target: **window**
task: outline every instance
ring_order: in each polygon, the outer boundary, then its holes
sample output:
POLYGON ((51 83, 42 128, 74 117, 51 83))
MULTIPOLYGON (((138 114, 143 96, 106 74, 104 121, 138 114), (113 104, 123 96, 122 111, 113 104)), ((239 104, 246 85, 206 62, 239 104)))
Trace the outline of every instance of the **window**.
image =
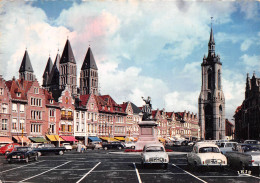
POLYGON ((84 132, 84 124, 83 122, 81 126, 82 128, 82 132, 84 132))
POLYGON ((16 95, 17 97, 21 97, 21 93, 19 92, 17 92, 16 95))
POLYGON ((24 129, 24 119, 21 119, 19 124, 19 128, 20 130, 24 129))
POLYGON ((71 132, 72 128, 72 125, 68 125, 68 132, 71 132))
POLYGON ((35 87, 34 89, 34 93, 37 94, 39 93, 39 88, 35 87))
POLYGON ((76 118, 79 118, 79 112, 76 112, 76 118))
POLYGON ((4 93, 4 89, 2 88, 0 88, 0 95, 3 95, 4 93))
POLYGON ((8 113, 8 109, 7 111, 8 108, 8 105, 3 103, 2 106, 2 113, 8 113))
POLYGON ((61 131, 64 132, 65 132, 65 124, 61 124, 61 131))
POLYGON ((53 133, 51 134, 55 133, 55 124, 50 124, 50 133, 53 133))
POLYGON ((14 118, 12 120, 12 129, 15 130, 17 129, 17 120, 18 119, 14 118))
POLYGON ((50 104, 53 104, 53 99, 50 99, 50 104))
POLYGON ((55 109, 50 109, 49 113, 50 111, 50 117, 54 117, 55 115, 55 109))
POLYGON ((84 120, 84 113, 82 113, 82 117, 84 120))
POLYGON ((12 110, 13 112, 17 112, 17 104, 12 104, 12 110))
POLYGON ((32 110, 31 113, 31 119, 33 119, 38 120, 36 119, 41 120, 42 119, 42 115, 41 111, 36 111, 32 110))
POLYGON ((39 124, 31 124, 31 133, 41 133, 41 125, 39 124))
POLYGON ((2 119, 2 130, 7 130, 7 119, 2 119))
POLYGON ((94 107, 94 104, 92 102, 91 104, 91 109, 95 108, 94 107))
POLYGON ((79 129, 79 122, 77 122, 76 125, 76 130, 78 133, 79 129))
POLYGON ((72 115, 72 111, 68 111, 68 117, 71 117, 72 115))
POLYGON ((20 104, 20 112, 23 113, 24 111, 24 104, 20 104))
POLYGON ((62 116, 65 116, 65 110, 62 110, 61 113, 62 116))

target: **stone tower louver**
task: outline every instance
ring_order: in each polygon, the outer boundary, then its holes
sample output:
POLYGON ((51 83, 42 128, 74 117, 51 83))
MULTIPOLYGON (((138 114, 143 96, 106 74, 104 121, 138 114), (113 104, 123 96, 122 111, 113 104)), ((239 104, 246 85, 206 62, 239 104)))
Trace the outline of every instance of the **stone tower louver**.
POLYGON ((208 46, 208 57, 204 56, 203 61, 201 65, 202 71, 202 83, 200 95, 198 100, 199 112, 199 119, 201 136, 203 139, 207 139, 216 140, 225 138, 225 101, 224 94, 222 90, 221 80, 222 74, 222 65, 219 55, 215 55, 215 44, 212 27, 211 26, 211 31, 208 46))
POLYGON ((90 94, 98 95, 98 70, 92 51, 90 47, 89 47, 87 52, 83 63, 81 68, 80 77, 80 93, 81 95, 90 94))
POLYGON ((63 90, 66 86, 67 85, 70 90, 73 96, 77 94, 77 84, 76 80, 77 76, 77 68, 75 59, 69 40, 67 39, 62 55, 60 60, 59 69, 59 88, 63 90))
POLYGON ((26 49, 21 65, 19 71, 19 79, 23 79, 29 81, 34 81, 35 79, 35 75, 32 73, 34 73, 30 60, 27 50, 26 49))

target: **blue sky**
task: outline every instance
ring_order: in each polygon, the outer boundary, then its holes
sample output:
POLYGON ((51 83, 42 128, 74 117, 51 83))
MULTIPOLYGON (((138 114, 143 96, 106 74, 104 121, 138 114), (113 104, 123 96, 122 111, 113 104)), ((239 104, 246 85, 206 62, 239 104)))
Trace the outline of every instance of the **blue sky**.
POLYGON ((222 71, 223 89, 226 101, 226 117, 231 119, 237 106, 241 105, 244 97, 246 73, 250 73, 250 78, 255 70, 256 77, 260 77, 260 1, 162 1, 83 1, 50 1, 36 0, 34 1, 2 1, 1 18, 0 59, 1 65, 0 72, 7 81, 14 76, 18 78, 18 71, 26 46, 37 78, 41 84, 44 69, 50 54, 53 61, 59 49, 61 54, 68 36, 77 62, 78 76, 87 49, 90 44, 99 69, 99 80, 101 94, 109 94, 119 103, 126 101, 131 101, 140 106, 144 103, 140 96, 151 96, 154 109, 166 108, 167 111, 188 111, 198 113, 198 98, 201 86, 201 64, 203 56, 207 53, 207 47, 212 17, 213 28, 216 45, 216 51, 219 55, 222 63, 222 71))

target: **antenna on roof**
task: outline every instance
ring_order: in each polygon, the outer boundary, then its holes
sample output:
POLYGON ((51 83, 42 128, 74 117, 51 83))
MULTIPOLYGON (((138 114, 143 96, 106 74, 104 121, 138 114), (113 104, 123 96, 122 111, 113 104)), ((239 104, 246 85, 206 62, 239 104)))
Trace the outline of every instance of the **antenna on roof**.
POLYGON ((211 17, 211 29, 212 27, 213 17, 211 17))

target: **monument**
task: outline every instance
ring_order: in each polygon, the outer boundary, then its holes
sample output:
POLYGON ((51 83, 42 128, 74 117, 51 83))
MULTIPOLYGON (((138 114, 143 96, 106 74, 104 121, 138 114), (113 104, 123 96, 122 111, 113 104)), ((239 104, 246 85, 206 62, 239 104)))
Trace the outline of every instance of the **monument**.
POLYGON ((146 100, 143 96, 142 99, 144 100, 145 104, 142 109, 143 116, 141 122, 139 122, 139 135, 138 140, 136 143, 135 149, 138 150, 142 150, 145 144, 156 144, 161 143, 158 141, 157 134, 157 125, 153 119, 152 118, 152 110, 151 97, 148 96, 148 97, 146 100))

